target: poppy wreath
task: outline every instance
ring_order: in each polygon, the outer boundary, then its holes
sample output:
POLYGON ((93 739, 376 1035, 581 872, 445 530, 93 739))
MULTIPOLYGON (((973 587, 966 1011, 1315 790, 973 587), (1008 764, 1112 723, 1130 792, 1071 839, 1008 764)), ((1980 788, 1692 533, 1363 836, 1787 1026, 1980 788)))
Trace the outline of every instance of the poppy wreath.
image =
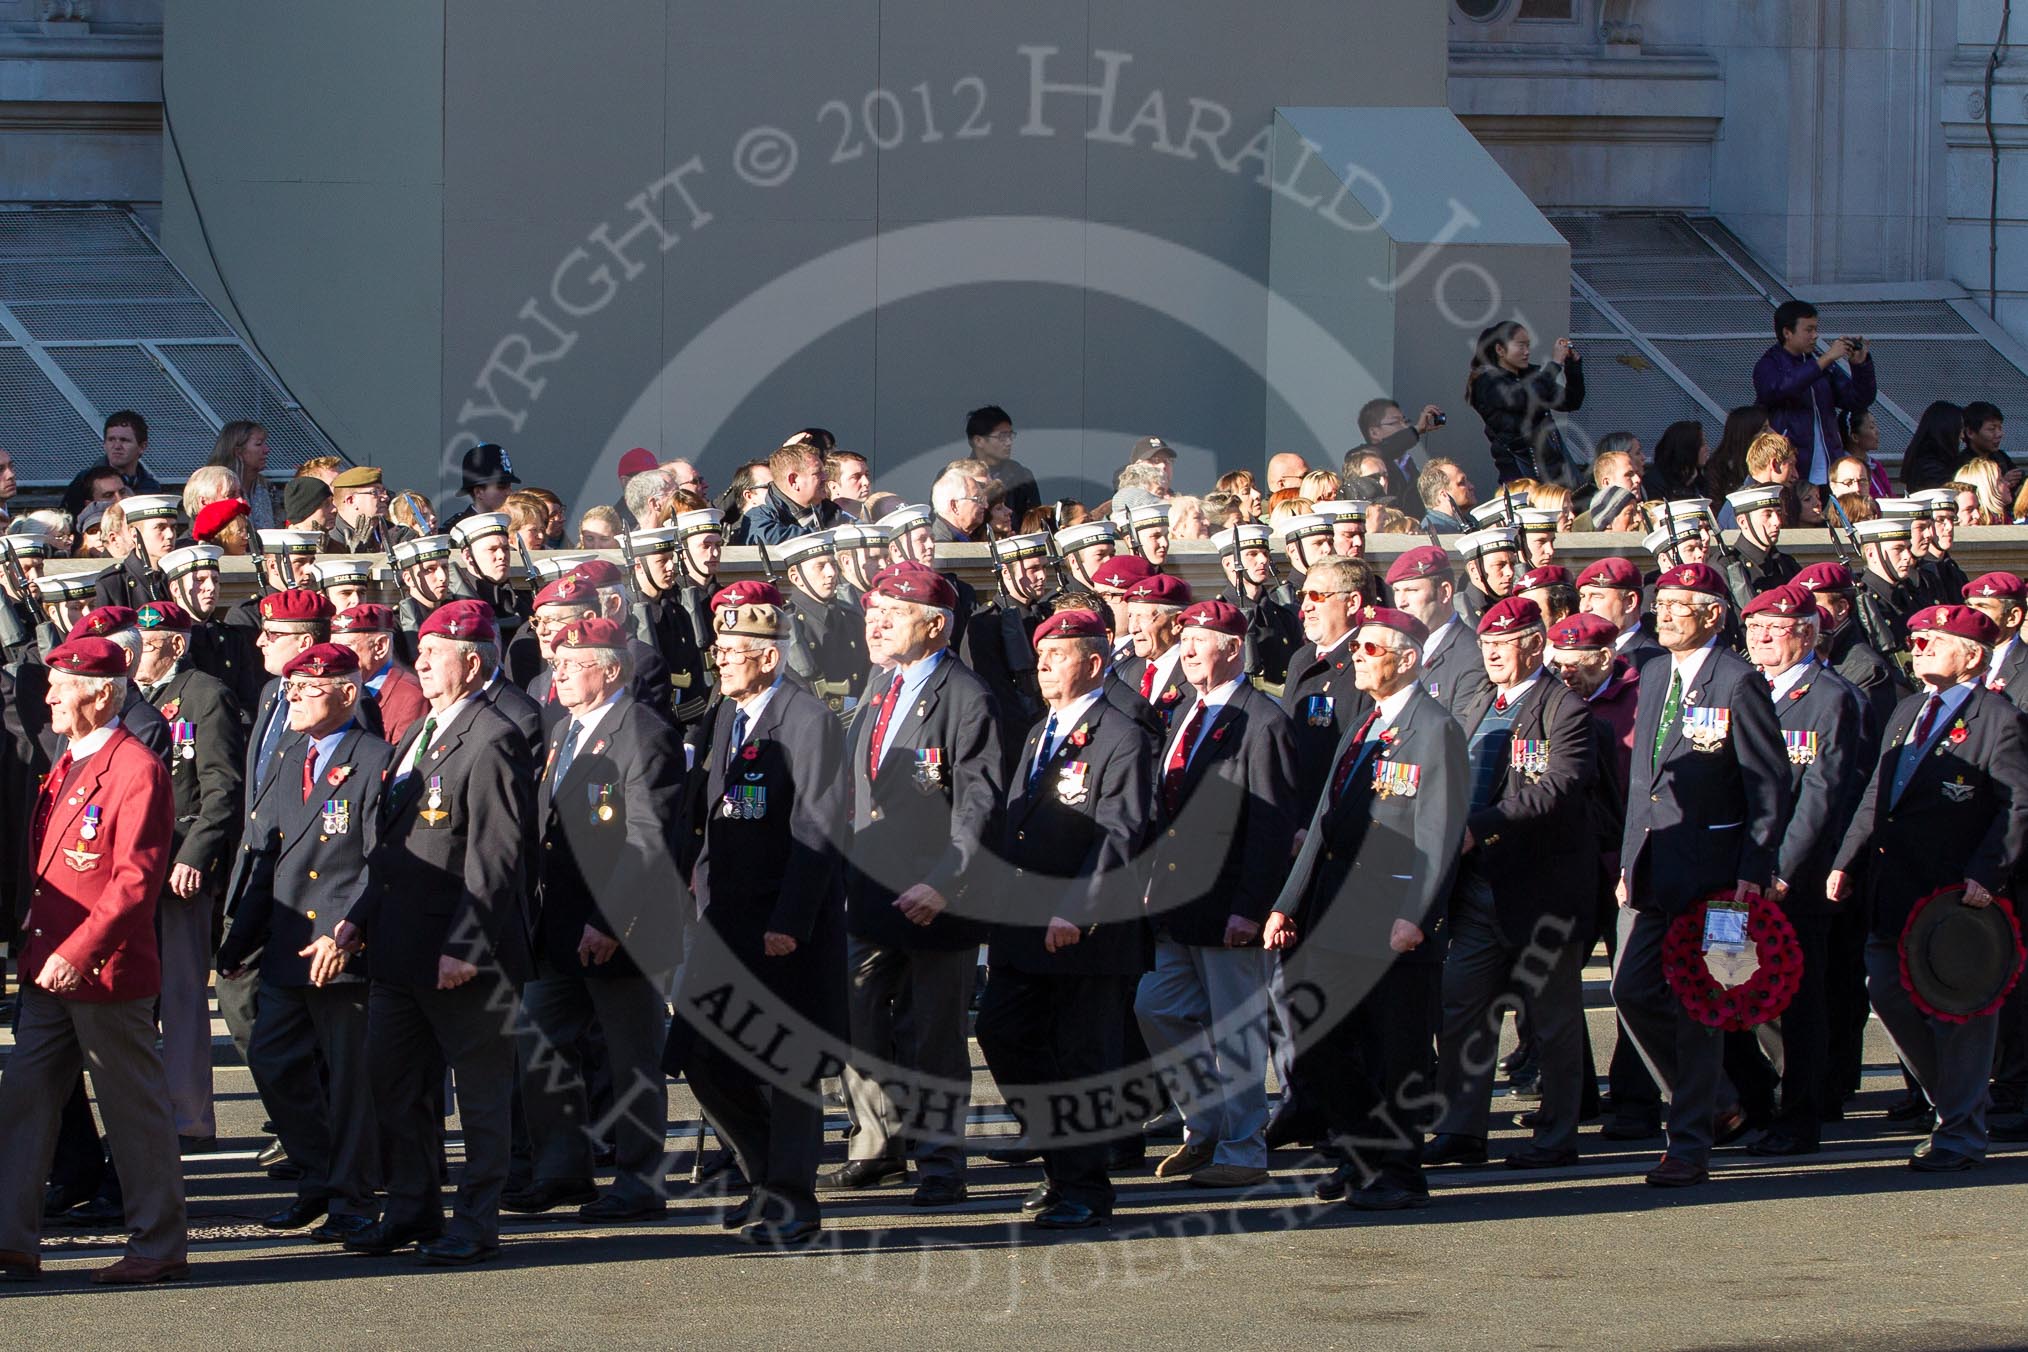
MULTIPOLYGON (((1929 903, 1945 893, 1962 893, 1962 885, 1952 885, 1918 901, 1910 910, 1897 946, 1898 974, 1903 990, 1908 993, 1912 1003, 1926 1016, 1950 1023, 1964 1023, 1996 1012, 2019 981, 2023 970, 2023 960, 2018 956, 2011 976, 1993 1000, 1978 1010, 1962 1014, 1943 1011, 1932 1006, 1917 989, 1908 965, 1908 936, 1915 919, 1929 903)), ((1992 904, 2006 917, 2013 934, 2017 955, 2023 951, 2023 933, 2017 913, 2009 898, 1994 895, 1992 904)))
POLYGON ((1672 922, 1662 940, 1665 981, 1693 1018, 1707 1026, 1730 1032, 1744 1031, 1777 1018, 1788 1006, 1800 985, 1804 963, 1797 935, 1789 919, 1765 897, 1756 897, 1748 911, 1747 935, 1755 944, 1759 967, 1745 983, 1729 989, 1719 984, 1705 963, 1702 942, 1707 902, 1735 900, 1733 891, 1725 890, 1699 902, 1672 922))

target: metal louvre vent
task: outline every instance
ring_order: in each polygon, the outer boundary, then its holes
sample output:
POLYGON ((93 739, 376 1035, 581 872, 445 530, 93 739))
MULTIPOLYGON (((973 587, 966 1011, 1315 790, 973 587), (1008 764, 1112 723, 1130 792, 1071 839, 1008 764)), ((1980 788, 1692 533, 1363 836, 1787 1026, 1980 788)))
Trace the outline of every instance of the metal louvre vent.
POLYGON ((1975 335, 1977 331, 1949 303, 1941 301, 1826 304, 1819 308, 1821 334, 1827 337, 1853 334, 1871 337, 1886 334, 1948 335, 1952 334, 1975 335))
POLYGON ((1638 256, 1693 256, 1709 253, 1699 238, 1680 218, 1659 216, 1551 216, 1549 221, 1570 244, 1574 258, 1622 258, 1638 256))
POLYGON ((9 438, 21 483, 29 489, 60 487, 99 455, 98 427, 109 412, 131 407, 150 420, 149 467, 166 482, 182 478, 208 458, 222 422, 251 417, 269 429, 273 474, 283 476, 304 459, 333 451, 328 441, 211 305, 192 287, 125 208, 107 205, 0 210, 0 340, 14 339, 0 368, 0 433, 9 438))
POLYGON ((198 301, 109 300, 100 302, 15 304, 10 307, 30 334, 39 341, 127 339, 138 333, 154 338, 230 337, 230 331, 206 303, 198 301))
POLYGON ((1772 307, 1756 298, 1714 299, 1690 303, 1677 299, 1647 299, 1621 298, 1615 302, 1615 309, 1638 331, 1650 333, 1729 335, 1771 333, 1772 307))
POLYGON ((162 349, 201 399, 222 416, 230 408, 232 419, 246 418, 261 424, 268 434, 268 475, 293 470, 305 460, 328 453, 328 448, 296 405, 266 375, 237 343, 175 344, 162 349))
POLYGON ((1708 412, 1658 364, 1627 339, 1590 339, 1577 344, 1583 360, 1587 389, 1584 407, 1566 417, 1566 425, 1580 432, 1589 445, 1611 432, 1626 431, 1636 434, 1650 451, 1662 430, 1675 421, 1691 417, 1711 422, 1708 412))
POLYGON ((109 208, 30 208, 0 211, 0 258, 35 256, 87 255, 106 257, 124 255, 147 257, 156 254, 156 248, 125 212, 109 208))
POLYGON ((2016 417, 2028 414, 2028 376, 1984 342, 1939 340, 1889 339, 1872 342, 1881 392, 1916 419, 1931 401, 1942 399, 1961 405, 1975 399, 1988 400, 2016 417))
POLYGON ((1674 257, 1601 259, 1574 263, 1573 271, 1609 299, 1679 297, 1689 301, 1731 297, 1757 298, 1757 292, 1739 273, 1713 254, 1702 259, 1674 257))
POLYGON ((100 448, 99 429, 86 422, 25 351, 17 347, 0 348, 0 448, 11 452, 20 482, 67 480, 100 448))
POLYGON ((1570 309, 1570 323, 1573 336, 1584 336, 1614 334, 1620 332, 1619 327, 1588 301, 1573 296, 1570 309))
MULTIPOLYGON (((46 350, 96 407, 108 410, 130 408, 140 413, 149 423, 149 445, 145 462, 160 480, 182 479, 208 459, 217 433, 143 348, 131 346, 54 346, 46 350)), ((89 462, 86 458, 73 467, 65 479, 89 462)))

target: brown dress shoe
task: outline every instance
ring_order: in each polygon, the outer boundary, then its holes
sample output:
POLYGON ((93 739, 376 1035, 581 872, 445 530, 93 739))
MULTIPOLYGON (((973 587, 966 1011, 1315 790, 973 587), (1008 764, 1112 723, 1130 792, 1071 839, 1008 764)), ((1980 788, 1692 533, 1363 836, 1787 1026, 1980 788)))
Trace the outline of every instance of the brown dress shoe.
POLYGON ((189 1273, 189 1266, 186 1260, 158 1260, 129 1255, 93 1274, 93 1283, 105 1285, 141 1285, 185 1279, 189 1273))
POLYGON ((1191 1174, 1211 1163, 1215 1155, 1216 1142, 1208 1141, 1183 1144, 1161 1161, 1156 1167, 1155 1174, 1157 1178, 1173 1178, 1191 1174))
POLYGON ((1663 1188, 1674 1188, 1694 1186, 1708 1181, 1708 1170, 1676 1157, 1665 1155, 1657 1166, 1644 1177, 1649 1186, 1663 1188))
POLYGON ((10 1281, 23 1282, 39 1280, 41 1273, 39 1256, 8 1250, 0 1250, 0 1281, 10 1281))

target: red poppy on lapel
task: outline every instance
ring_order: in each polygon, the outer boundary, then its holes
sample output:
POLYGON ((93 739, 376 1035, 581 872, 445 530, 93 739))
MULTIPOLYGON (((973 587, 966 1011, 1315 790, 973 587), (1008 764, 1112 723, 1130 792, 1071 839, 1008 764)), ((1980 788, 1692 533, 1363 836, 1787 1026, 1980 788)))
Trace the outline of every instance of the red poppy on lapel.
POLYGON ((1391 727, 1382 731, 1379 735, 1379 740, 1386 746, 1393 746, 1397 739, 1396 730, 1391 727))
POLYGON ((744 760, 750 761, 758 759, 758 749, 756 745, 749 744, 743 748, 741 755, 744 760))
POLYGON ((1085 728, 1081 727, 1072 732, 1068 740, 1073 747, 1080 748, 1084 747, 1088 741, 1088 733, 1085 728))
POLYGON ((1172 687, 1162 694, 1160 702, 1166 705, 1170 705, 1176 703, 1180 697, 1180 690, 1172 687))
POLYGON ((348 764, 333 767, 327 775, 327 783, 333 787, 340 786, 351 774, 354 767, 348 764))
POLYGON ((1212 730, 1211 737, 1214 742, 1222 741, 1226 735, 1227 729, 1225 725, 1220 725, 1212 730))
POLYGON ((1961 721, 1951 729, 1949 735, 1950 742, 1954 745, 1962 744, 1968 738, 1968 733, 1961 721))
POLYGON ((180 713, 180 697, 161 707, 159 712, 165 720, 173 721, 177 719, 180 713))

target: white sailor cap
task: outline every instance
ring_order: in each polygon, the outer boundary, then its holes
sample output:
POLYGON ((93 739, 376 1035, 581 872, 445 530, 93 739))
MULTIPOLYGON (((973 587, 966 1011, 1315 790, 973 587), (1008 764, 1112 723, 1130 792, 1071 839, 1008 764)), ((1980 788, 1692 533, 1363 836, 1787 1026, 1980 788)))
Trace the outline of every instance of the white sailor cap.
POLYGON ((443 534, 410 538, 394 544, 391 551, 394 562, 400 567, 405 568, 429 561, 447 558, 453 547, 451 537, 443 534))
POLYGON ((1118 543, 1118 530, 1110 520, 1096 519, 1065 527, 1056 532, 1056 540, 1059 550, 1068 554, 1102 543, 1118 543))
POLYGON ((166 495, 139 495, 126 498, 121 503, 123 514, 129 524, 149 519, 175 519, 180 515, 181 503, 177 496, 166 495))
POLYGON ((635 556, 640 556, 674 552, 679 543, 679 529, 672 525, 653 528, 645 528, 623 533, 618 538, 623 541, 626 551, 635 556))
POLYGON ((877 524, 888 532, 890 540, 916 528, 929 526, 933 519, 933 510, 926 504, 908 504, 880 518, 877 524))
POLYGON ((511 529, 511 518, 507 513, 476 513, 457 522, 450 528, 449 535, 456 546, 469 548, 480 540, 496 535, 507 535, 511 529))
POLYGON ((673 526, 679 540, 687 540, 694 536, 709 534, 723 534, 723 523, 719 512, 711 509, 695 509, 678 514, 674 520, 673 526))
POLYGON ((833 554, 834 548, 834 538, 829 530, 802 535, 769 548, 770 556, 777 563, 785 567, 792 567, 816 556, 833 554))
POLYGON ((1516 533, 1512 529, 1502 527, 1482 530, 1460 536, 1456 542, 1456 550, 1468 559, 1481 558, 1503 552, 1520 553, 1520 545, 1516 533))
POLYGON ((1274 532, 1264 522, 1240 523, 1214 534, 1211 538, 1220 555, 1237 553, 1241 549, 1253 547, 1268 548, 1274 532))
POLYGON ((286 555, 312 555, 318 552, 323 541, 323 531, 278 528, 274 529, 262 529, 256 532, 263 553, 286 555))
POLYGON ((1779 484, 1751 484, 1725 496, 1726 501, 1733 509, 1736 515, 1743 515, 1748 512, 1780 504, 1783 494, 1783 487, 1779 484))

